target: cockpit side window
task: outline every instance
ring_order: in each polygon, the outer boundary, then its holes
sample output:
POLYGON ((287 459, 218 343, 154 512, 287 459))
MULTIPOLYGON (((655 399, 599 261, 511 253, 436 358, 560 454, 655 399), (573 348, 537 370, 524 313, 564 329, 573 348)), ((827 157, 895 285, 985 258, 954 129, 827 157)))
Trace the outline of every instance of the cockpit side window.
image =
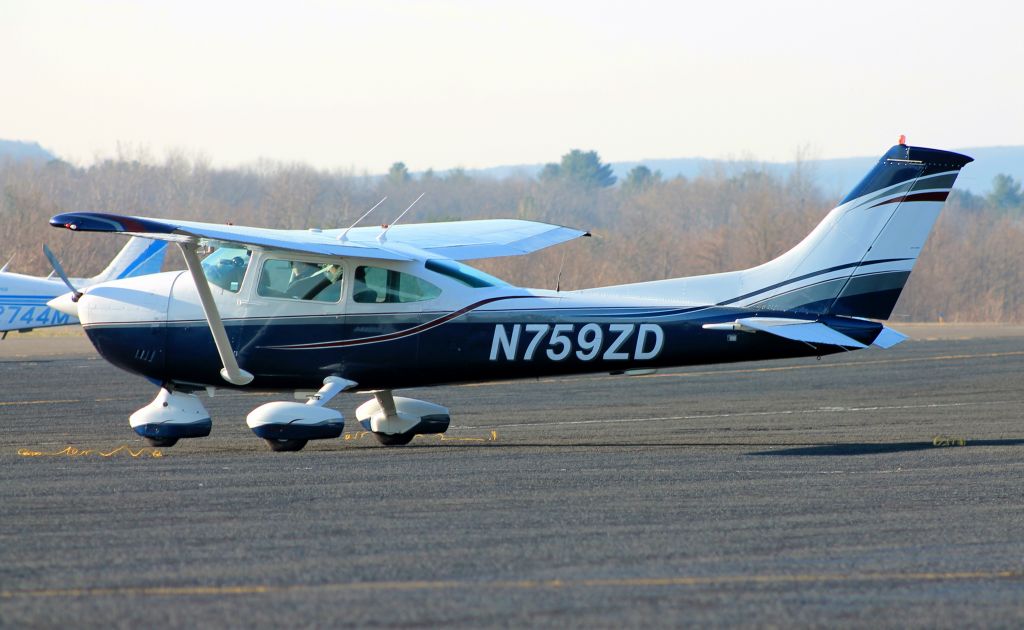
POLYGON ((303 261, 279 259, 266 259, 263 264, 257 288, 258 296, 332 303, 339 301, 341 296, 343 269, 340 265, 327 263, 315 263, 303 261))
POLYGON ((206 256, 201 263, 205 276, 210 283, 232 293, 237 293, 241 287, 244 276, 251 257, 251 252, 243 248, 219 247, 206 256))
POLYGON ((356 267, 353 286, 353 300, 357 303, 406 303, 423 301, 433 299, 440 295, 442 289, 412 274, 384 268, 368 266, 356 267))

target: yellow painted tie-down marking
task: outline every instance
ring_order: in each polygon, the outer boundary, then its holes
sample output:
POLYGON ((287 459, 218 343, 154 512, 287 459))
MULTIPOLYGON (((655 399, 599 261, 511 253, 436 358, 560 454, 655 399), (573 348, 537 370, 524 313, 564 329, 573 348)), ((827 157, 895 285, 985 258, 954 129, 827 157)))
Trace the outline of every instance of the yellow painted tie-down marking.
POLYGON ((68 446, 59 451, 41 451, 25 448, 18 449, 18 455, 26 457, 48 457, 65 456, 72 457, 95 456, 106 458, 119 454, 126 454, 134 458, 145 456, 156 458, 163 457, 163 453, 157 449, 149 447, 142 447, 138 449, 133 449, 127 445, 122 445, 110 451, 106 452, 96 449, 82 449, 72 446, 68 446))
POLYGON ((883 582, 991 581, 1000 580, 1019 580, 1024 578, 1024 572, 1011 570, 992 570, 986 571, 934 572, 907 572, 792 574, 643 577, 619 578, 475 581, 461 580, 426 580, 274 585, 261 584, 226 586, 131 587, 0 590, 0 599, 37 598, 155 596, 175 597, 202 595, 244 595, 307 592, 342 591, 400 591, 466 589, 547 589, 633 587, 681 587, 765 584, 883 582))

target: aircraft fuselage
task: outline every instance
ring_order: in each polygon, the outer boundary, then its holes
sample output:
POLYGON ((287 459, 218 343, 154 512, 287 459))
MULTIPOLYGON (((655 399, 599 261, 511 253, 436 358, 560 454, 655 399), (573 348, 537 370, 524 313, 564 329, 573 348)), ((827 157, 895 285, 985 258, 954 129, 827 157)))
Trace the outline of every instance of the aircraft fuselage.
MULTIPOLYGON (((793 315, 735 307, 644 304, 567 292, 523 289, 507 286, 476 288, 445 286, 439 298, 448 304, 354 304, 348 291, 333 305, 302 305, 247 293, 244 285, 237 295, 214 288, 222 317, 239 365, 256 377, 246 388, 262 390, 316 389, 326 376, 340 376, 358 383, 358 390, 393 389, 432 385, 588 373, 611 373, 689 365, 831 354, 841 349, 834 346, 815 346, 770 335, 702 329, 704 324, 734 321, 741 317, 793 315)), ((80 302, 85 331, 100 353, 112 363, 157 382, 201 386, 227 386, 219 375, 221 364, 209 329, 196 302, 194 286, 185 272, 172 272, 137 280, 128 280, 95 287, 80 302)), ((873 322, 840 318, 851 337, 869 345, 882 326, 873 322)), ((439 286, 446 283, 421 268, 415 271, 439 286)))

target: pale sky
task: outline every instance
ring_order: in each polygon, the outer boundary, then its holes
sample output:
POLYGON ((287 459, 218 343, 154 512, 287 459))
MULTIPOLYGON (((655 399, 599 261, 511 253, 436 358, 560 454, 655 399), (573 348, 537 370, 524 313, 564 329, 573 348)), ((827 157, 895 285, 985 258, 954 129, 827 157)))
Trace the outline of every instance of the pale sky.
POLYGON ((217 2, 213 1, 87 2, 0 0, 0 139, 32 140, 80 165, 115 154, 118 144, 147 148, 158 159, 170 149, 205 155, 216 165, 229 166, 264 159, 379 172, 400 159, 413 171, 556 161, 570 149, 597 150, 605 162, 678 157, 792 159, 801 146, 816 158, 882 154, 903 132, 912 144, 945 148, 1024 144, 1024 3, 1017 1, 754 1, 686 2, 516 1, 217 2))

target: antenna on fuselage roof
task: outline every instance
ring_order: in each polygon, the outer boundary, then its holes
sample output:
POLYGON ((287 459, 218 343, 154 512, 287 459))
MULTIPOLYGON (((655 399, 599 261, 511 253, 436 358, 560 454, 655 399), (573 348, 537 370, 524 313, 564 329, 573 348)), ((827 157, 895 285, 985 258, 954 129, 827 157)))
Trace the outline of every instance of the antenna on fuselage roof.
POLYGON ((558 292, 560 291, 560 282, 564 265, 566 259, 567 249, 563 247, 563 254, 558 272, 556 278, 556 282, 555 291, 558 292))
POLYGON ((342 241, 347 240, 347 233, 352 229, 365 218, 374 210, 384 202, 388 197, 384 196, 381 200, 360 217, 351 225, 342 232, 336 239, 342 241))
POLYGON ((378 241, 385 240, 385 236, 388 230, 394 225, 398 223, 425 194, 426 193, 421 193, 392 223, 383 225, 383 231, 376 237, 378 241))

